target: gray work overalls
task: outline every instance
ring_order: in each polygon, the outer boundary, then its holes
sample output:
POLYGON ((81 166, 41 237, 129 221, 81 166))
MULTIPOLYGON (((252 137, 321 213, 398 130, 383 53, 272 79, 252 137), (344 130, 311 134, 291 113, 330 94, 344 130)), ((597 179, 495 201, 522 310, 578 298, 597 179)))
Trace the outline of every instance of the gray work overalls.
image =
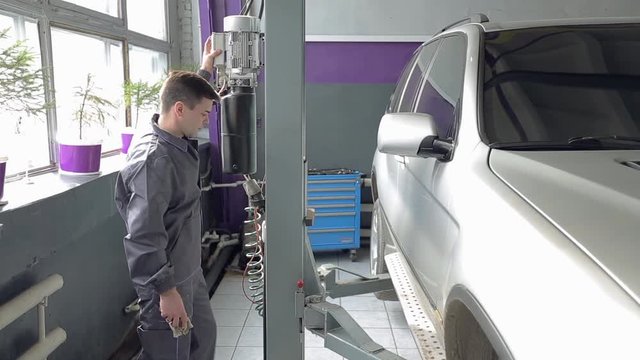
POLYGON ((128 233, 124 240, 124 247, 132 281, 140 299, 141 312, 138 332, 143 349, 141 359, 213 360, 216 337, 216 325, 210 305, 207 289, 201 268, 201 219, 199 175, 199 159, 197 149, 189 140, 172 135, 157 127, 158 114, 153 117, 150 129, 134 139, 129 151, 126 165, 117 177, 115 201, 118 209, 126 224, 128 233), (159 294, 175 286, 182 297, 188 315, 194 327, 188 335, 174 338, 168 323, 161 316, 159 309, 159 294))

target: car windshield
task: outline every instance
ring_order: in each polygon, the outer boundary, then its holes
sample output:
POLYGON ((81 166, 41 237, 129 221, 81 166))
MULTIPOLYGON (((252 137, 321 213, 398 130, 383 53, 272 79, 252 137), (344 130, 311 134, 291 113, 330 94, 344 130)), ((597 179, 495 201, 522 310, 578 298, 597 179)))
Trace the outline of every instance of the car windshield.
POLYGON ((485 141, 493 147, 536 150, 548 148, 559 149, 577 149, 640 148, 640 142, 629 140, 640 138, 640 24, 626 25, 563 26, 512 30, 486 33, 484 41, 484 61, 483 106, 481 128, 485 141))

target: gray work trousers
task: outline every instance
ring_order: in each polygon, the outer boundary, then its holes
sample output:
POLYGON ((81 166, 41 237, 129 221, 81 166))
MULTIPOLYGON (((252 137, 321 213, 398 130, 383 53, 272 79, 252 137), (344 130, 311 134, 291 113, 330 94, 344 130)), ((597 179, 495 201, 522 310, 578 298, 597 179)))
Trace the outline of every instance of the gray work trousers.
POLYGON ((175 338, 166 320, 161 316, 159 308, 159 295, 154 292, 139 291, 141 309, 140 314, 140 324, 137 329, 143 350, 138 360, 213 360, 216 338, 216 325, 209 300, 206 282, 200 269, 190 277, 176 286, 177 290, 181 294, 186 311, 193 325, 188 335, 175 338))

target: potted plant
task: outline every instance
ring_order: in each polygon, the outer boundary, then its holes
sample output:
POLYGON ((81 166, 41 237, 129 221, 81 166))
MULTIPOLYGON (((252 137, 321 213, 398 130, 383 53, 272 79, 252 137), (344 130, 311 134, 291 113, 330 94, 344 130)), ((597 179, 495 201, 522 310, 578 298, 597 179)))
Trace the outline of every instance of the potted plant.
MULTIPOLYGON (((45 113, 50 104, 45 103, 44 90, 44 71, 35 65, 35 54, 27 48, 24 42, 19 40, 5 47, 0 47, 0 108, 4 112, 12 113, 16 115, 14 119, 15 123, 13 127, 15 135, 22 135, 23 116, 38 118, 45 113)), ((4 154, 0 154, 0 206, 7 203, 2 201, 8 157, 4 154)), ((7 40, 9 29, 0 30, 0 41, 7 40)))
POLYGON ((125 129, 122 133, 122 153, 127 153, 134 133, 137 128, 140 114, 140 110, 148 110, 157 109, 159 100, 158 96, 163 82, 161 82, 151 84, 140 80, 136 82, 127 81, 124 85, 124 95, 125 105, 131 108, 132 114, 132 126, 125 129))
POLYGON ((86 83, 82 86, 75 87, 74 97, 79 98, 79 103, 78 107, 74 113, 74 121, 77 122, 78 130, 78 138, 59 139, 59 164, 61 173, 78 174, 99 174, 101 156, 102 142, 100 139, 91 138, 87 133, 88 128, 95 124, 104 127, 106 119, 115 117, 109 110, 117 108, 111 101, 100 96, 92 74, 87 74, 86 83))

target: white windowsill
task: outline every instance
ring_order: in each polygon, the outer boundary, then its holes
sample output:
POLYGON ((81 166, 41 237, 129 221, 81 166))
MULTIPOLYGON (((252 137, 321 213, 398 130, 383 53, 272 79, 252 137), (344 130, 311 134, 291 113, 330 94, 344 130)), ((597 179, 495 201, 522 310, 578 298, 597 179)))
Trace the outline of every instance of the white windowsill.
MULTIPOLYGON (((9 211, 35 203, 49 197, 54 196, 101 177, 120 171, 126 162, 126 155, 122 154, 108 156, 101 158, 100 171, 100 175, 82 176, 66 175, 55 172, 30 177, 32 183, 28 184, 25 178, 15 181, 5 183, 3 200, 9 203, 3 207, 0 207, 0 212, 9 211)), ((209 142, 208 135, 208 131, 201 131, 198 135, 197 139, 199 145, 203 145, 209 142)))
POLYGON ((54 196, 81 185, 101 177, 112 174, 120 170, 125 163, 126 156, 121 154, 101 158, 100 175, 84 176, 76 176, 59 174, 57 171, 36 176, 30 177, 31 183, 30 185, 25 178, 19 180, 10 182, 5 184, 3 200, 8 201, 8 204, 0 208, 0 212, 8 211, 29 205, 49 197, 54 196))

